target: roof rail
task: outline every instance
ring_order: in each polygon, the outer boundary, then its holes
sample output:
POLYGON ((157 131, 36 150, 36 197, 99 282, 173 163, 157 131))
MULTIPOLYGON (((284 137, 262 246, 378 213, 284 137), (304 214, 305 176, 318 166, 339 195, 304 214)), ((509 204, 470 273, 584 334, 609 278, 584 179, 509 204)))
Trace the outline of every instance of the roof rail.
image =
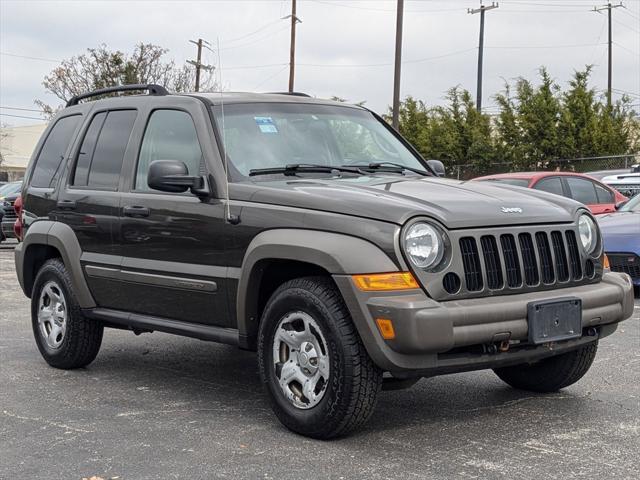
POLYGON ((311 97, 310 95, 302 92, 265 92, 268 94, 287 95, 305 97, 311 97))
POLYGON ((79 95, 73 97, 67 102, 66 107, 69 107, 78 104, 80 100, 111 93, 129 91, 141 91, 139 90, 149 91, 149 95, 160 96, 169 95, 170 93, 162 86, 154 84, 128 84, 100 89, 87 93, 79 95))

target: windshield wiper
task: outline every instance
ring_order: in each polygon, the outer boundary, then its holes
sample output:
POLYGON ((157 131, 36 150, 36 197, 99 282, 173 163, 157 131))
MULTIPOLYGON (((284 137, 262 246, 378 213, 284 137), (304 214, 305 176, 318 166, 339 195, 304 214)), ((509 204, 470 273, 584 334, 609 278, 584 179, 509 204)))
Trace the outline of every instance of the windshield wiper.
POLYGON ((400 173, 404 171, 409 171, 425 176, 433 176, 430 172, 423 170, 411 167, 406 166, 401 164, 392 162, 385 161, 383 162, 372 162, 366 165, 351 165, 352 167, 356 167, 361 169, 378 170, 396 172, 400 173))
POLYGON ((295 176, 297 172, 314 173, 330 173, 334 171, 363 174, 365 173, 359 167, 333 166, 313 164, 290 164, 280 167, 275 167, 255 169, 251 169, 249 172, 249 176, 277 174, 283 174, 286 176, 295 176))

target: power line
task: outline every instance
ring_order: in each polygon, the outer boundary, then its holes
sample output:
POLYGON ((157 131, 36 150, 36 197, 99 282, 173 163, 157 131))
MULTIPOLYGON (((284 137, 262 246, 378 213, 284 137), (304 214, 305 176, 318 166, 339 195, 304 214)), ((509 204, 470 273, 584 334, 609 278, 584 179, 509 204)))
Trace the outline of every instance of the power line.
MULTIPOLYGON (((366 7, 343 3, 333 2, 328 1, 324 0, 307 0, 315 3, 329 5, 335 7, 347 8, 361 10, 369 11, 386 12, 393 12, 397 9, 378 8, 372 7, 366 7)), ((405 11, 408 13, 427 13, 450 12, 462 12, 462 7, 458 8, 432 9, 409 9, 405 11)))
POLYGON ((28 108, 16 107, 0 106, 0 109, 13 110, 22 111, 33 112, 44 113, 44 111, 40 109, 32 109, 28 108))
POLYGON ((0 113, 0 116, 10 117, 17 118, 29 119, 40 120, 42 121, 44 119, 40 117, 36 117, 19 115, 10 114, 0 113))
POLYGON ((61 63, 63 61, 61 60, 52 59, 48 58, 38 57, 24 55, 14 54, 6 52, 0 52, 0 55, 8 56, 12 57, 28 59, 35 60, 51 62, 57 63, 61 63))
MULTIPOLYGON (((298 66, 309 67, 323 67, 351 68, 384 67, 392 66, 395 63, 389 62, 383 63, 361 64, 320 64, 302 63, 298 63, 298 66)), ((452 52, 450 52, 445 54, 417 59, 407 60, 403 60, 401 64, 419 63, 458 55, 476 50, 476 47, 466 49, 452 52)))

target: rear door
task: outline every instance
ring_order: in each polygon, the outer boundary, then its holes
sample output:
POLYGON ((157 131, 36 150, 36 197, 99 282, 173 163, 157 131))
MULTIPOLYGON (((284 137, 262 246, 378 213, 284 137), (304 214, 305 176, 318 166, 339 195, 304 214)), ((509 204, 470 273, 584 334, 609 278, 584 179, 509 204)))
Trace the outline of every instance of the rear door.
MULTIPOLYGON (((65 223, 73 229, 82 249, 82 262, 86 272, 88 266, 99 264, 105 267, 118 268, 120 261, 116 247, 115 240, 118 230, 119 185, 123 162, 137 115, 136 109, 118 109, 114 110, 97 110, 93 115, 81 134, 79 146, 74 153, 65 188, 60 192, 57 202, 56 214, 58 221, 65 223)), ((111 293, 102 288, 101 279, 87 274, 87 282, 98 305, 102 307, 113 307, 116 302, 111 293)))
POLYGON ((615 206, 611 203, 609 205, 600 203, 596 189, 596 185, 593 181, 580 177, 566 176, 565 180, 569 190, 571 198, 588 206, 591 211, 595 215, 615 210, 615 206), (608 208, 610 205, 611 209, 608 208))
POLYGON ((146 124, 137 143, 137 156, 129 167, 119 209, 121 223, 118 241, 122 261, 120 279, 126 286, 118 297, 118 309, 152 316, 219 326, 235 326, 235 322, 229 318, 227 304, 227 261, 224 250, 224 239, 226 228, 222 201, 212 198, 202 200, 190 193, 169 193, 152 190, 147 186, 147 175, 150 164, 156 160, 175 160, 184 162, 191 175, 207 174, 207 164, 220 162, 219 158, 210 158, 214 142, 208 113, 201 101, 191 98, 174 96, 160 99, 144 113, 146 124))

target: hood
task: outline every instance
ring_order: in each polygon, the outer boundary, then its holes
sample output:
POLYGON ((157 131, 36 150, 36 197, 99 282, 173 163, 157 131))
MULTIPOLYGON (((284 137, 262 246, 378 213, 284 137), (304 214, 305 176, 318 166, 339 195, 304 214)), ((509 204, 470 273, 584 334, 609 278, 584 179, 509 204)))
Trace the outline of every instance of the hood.
POLYGON ((561 223, 574 221, 577 211, 582 205, 570 199, 536 190, 489 182, 467 182, 431 177, 402 177, 398 175, 374 175, 361 177, 286 179, 258 179, 244 192, 251 195, 245 200, 314 210, 334 212, 400 224, 415 216, 430 216, 451 229, 484 226, 514 225, 532 223, 561 223))
POLYGON ((634 212, 619 212, 596 217, 599 225, 602 232, 603 236, 618 235, 622 235, 635 236, 640 244, 640 213, 634 212))

